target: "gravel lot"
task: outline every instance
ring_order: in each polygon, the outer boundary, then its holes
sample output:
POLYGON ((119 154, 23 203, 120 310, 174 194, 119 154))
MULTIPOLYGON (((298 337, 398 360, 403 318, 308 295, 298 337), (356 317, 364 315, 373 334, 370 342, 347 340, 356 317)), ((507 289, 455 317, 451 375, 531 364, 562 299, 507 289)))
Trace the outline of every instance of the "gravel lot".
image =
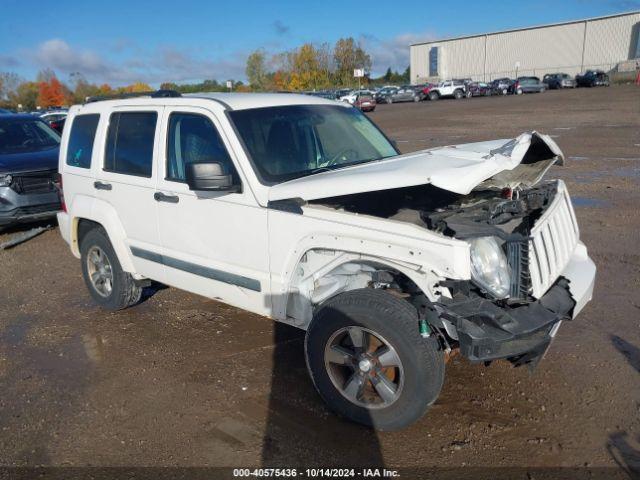
MULTIPOLYGON (((370 465, 389 468, 456 467, 582 467, 579 472, 626 478, 640 472, 640 234, 640 88, 624 86, 605 89, 583 89, 530 95, 387 105, 380 105, 371 116, 405 152, 442 145, 509 137, 534 129, 552 135, 569 158, 565 167, 554 167, 550 174, 566 180, 574 200, 582 237, 599 269, 594 299, 576 321, 564 323, 551 350, 534 374, 499 361, 486 368, 457 357, 449 363, 442 397, 422 420, 404 431, 378 434, 334 417, 317 396, 306 373, 300 332, 258 316, 174 289, 149 289, 145 302, 119 313, 105 313, 92 304, 81 277, 80 267, 55 229, 0 255, 0 465, 113 466, 291 466, 370 465)), ((0 234, 0 243, 13 234, 0 234)))

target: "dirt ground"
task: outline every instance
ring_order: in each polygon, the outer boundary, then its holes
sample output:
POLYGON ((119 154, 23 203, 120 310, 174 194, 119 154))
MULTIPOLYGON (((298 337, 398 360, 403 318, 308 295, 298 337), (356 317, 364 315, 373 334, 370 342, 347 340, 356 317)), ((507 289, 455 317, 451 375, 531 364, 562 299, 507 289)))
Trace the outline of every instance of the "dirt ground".
MULTIPOLYGON (((626 479, 640 473, 640 221, 640 88, 624 86, 527 95, 388 105, 381 105, 370 115, 405 152, 442 145, 509 137, 534 129, 552 135, 568 157, 565 166, 550 171, 567 182, 575 204, 582 237, 599 269, 594 299, 576 320, 564 323, 553 346, 534 374, 501 361, 484 368, 457 357, 447 367, 445 384, 440 398, 423 419, 403 431, 379 434, 337 418, 323 405, 306 374, 301 333, 270 320, 171 288, 149 289, 142 304, 118 313, 107 313, 94 306, 82 281, 80 267, 56 229, 0 254, 0 465, 231 467, 369 466, 419 470, 425 468, 488 467, 514 478, 543 478, 547 467, 579 467, 578 472, 626 479)), ((13 234, 0 234, 0 243, 13 234)))

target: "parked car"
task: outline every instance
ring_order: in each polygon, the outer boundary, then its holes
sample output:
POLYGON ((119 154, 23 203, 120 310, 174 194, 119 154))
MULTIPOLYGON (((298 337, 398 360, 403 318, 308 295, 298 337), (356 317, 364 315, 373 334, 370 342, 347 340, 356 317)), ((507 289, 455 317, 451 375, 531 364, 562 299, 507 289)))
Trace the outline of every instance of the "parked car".
POLYGON ((56 187, 60 136, 43 121, 35 116, 27 114, 0 114, 0 227, 39 220, 53 217, 60 208, 60 201, 56 187))
POLYGON ((576 84, 575 80, 572 77, 565 73, 555 73, 544 75, 543 79, 543 83, 545 83, 549 89, 575 88, 576 84))
POLYGON ((335 90, 335 98, 338 99, 338 100, 352 92, 352 89, 337 89, 339 90, 335 90))
POLYGON ((605 86, 609 86, 609 78, 607 74, 600 70, 587 70, 584 74, 576 75, 575 80, 577 87, 586 87, 605 86))
POLYGON ((369 90, 363 89, 361 90, 353 90, 351 91, 347 94, 339 98, 340 101, 343 101, 348 103, 352 105, 354 105, 356 101, 359 96, 364 95, 371 96, 371 92, 369 90))
POLYGON ((48 122, 50 127, 59 133, 62 133, 66 121, 66 117, 59 119, 48 122))
POLYGON ((505 95, 509 94, 514 93, 514 89, 515 81, 507 77, 503 77, 505 78, 500 78, 493 80, 490 84, 492 90, 492 94, 501 95, 505 95))
POLYGON ((433 101, 443 98, 451 98, 460 99, 466 97, 466 86, 461 80, 449 80, 440 83, 436 86, 431 88, 428 95, 429 99, 433 101))
POLYGON ((60 233, 80 262, 84 281, 96 304, 113 311, 138 303, 144 285, 154 279, 306 330, 304 354, 313 384, 326 403, 341 416, 383 430, 401 429, 418 419, 436 401, 444 381, 445 353, 456 347, 471 362, 487 362, 504 358, 516 365, 536 365, 543 357, 563 321, 575 318, 592 296, 596 268, 581 241, 567 186, 560 180, 539 180, 564 155, 551 137, 530 131, 514 139, 481 142, 401 155, 390 140, 362 113, 349 105, 306 95, 209 93, 176 98, 145 98, 93 102, 71 108, 59 158, 65 204, 58 216, 60 233))
POLYGON ((66 117, 68 113, 66 110, 54 110, 50 111, 47 111, 39 114, 40 118, 47 122, 57 121, 58 120, 66 118, 66 117))
POLYGON ((420 87, 424 99, 428 99, 429 97, 429 93, 431 89, 437 86, 437 84, 431 83, 426 83, 418 86, 420 87))
POLYGON ((410 85, 405 85, 403 86, 383 89, 377 94, 376 101, 379 103, 389 103, 387 104, 395 103, 413 101, 417 102, 422 100, 422 94, 410 85))
POLYGON ((357 97, 353 104, 353 106, 364 112, 371 112, 375 110, 376 106, 376 102, 372 94, 368 93, 360 93, 357 97))
POLYGON ((489 84, 482 82, 472 82, 467 85, 467 97, 482 96, 488 96, 492 95, 493 89, 489 84))
POLYGON ((522 77, 518 77, 513 87, 515 94, 520 95, 524 93, 541 93, 546 90, 546 86, 538 77, 532 76, 524 76, 522 77))
POLYGON ((6 109, 0 108, 0 114, 10 114, 14 112, 11 111, 6 109))

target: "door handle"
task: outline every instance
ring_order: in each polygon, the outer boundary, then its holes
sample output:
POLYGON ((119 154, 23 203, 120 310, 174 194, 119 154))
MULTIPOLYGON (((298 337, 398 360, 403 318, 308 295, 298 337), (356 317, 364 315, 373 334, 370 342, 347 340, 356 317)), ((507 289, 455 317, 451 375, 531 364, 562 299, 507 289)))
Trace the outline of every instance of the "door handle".
POLYGON ((155 192, 154 195, 154 199, 159 202, 176 203, 180 202, 179 201, 179 197, 174 195, 167 195, 161 192, 155 192))
POLYGON ((95 181, 94 184, 94 188, 100 190, 112 190, 112 186, 111 184, 98 181, 95 181))

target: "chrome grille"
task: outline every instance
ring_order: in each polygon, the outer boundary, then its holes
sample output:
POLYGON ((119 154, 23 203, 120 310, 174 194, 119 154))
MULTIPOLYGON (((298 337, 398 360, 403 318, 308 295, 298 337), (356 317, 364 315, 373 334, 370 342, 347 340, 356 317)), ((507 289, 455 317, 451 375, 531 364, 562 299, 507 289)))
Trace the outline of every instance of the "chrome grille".
POLYGON ((549 207, 532 228, 529 244, 531 285, 533 297, 540 298, 553 284, 569 262, 579 238, 579 231, 570 199, 564 183, 559 180, 558 187, 558 194, 549 207))

